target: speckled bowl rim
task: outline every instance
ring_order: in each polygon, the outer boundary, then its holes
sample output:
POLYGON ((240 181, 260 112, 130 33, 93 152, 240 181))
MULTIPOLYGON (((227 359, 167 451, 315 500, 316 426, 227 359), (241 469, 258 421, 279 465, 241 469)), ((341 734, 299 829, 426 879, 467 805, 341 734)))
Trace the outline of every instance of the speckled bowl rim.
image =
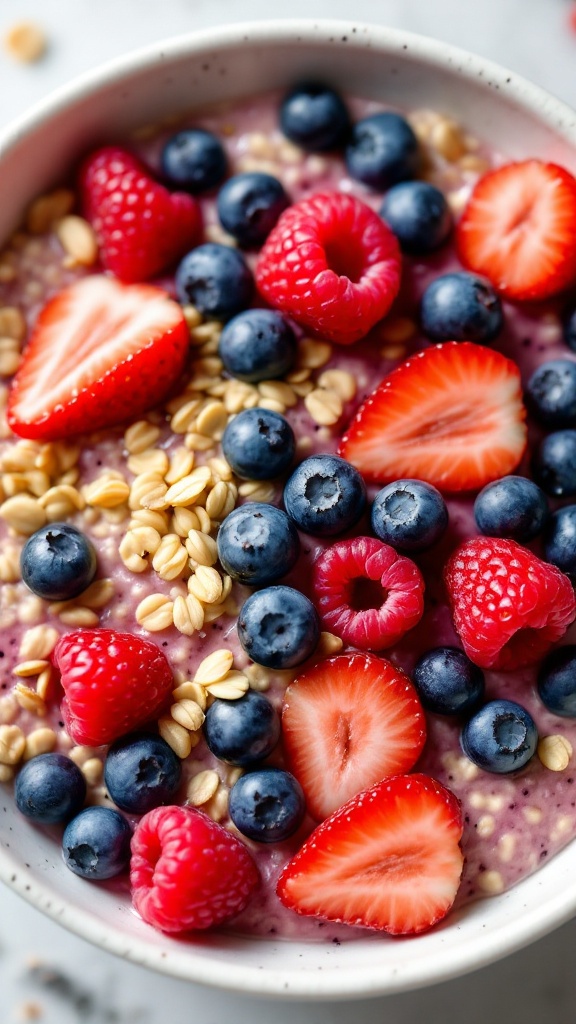
MULTIPOLYGON (((543 906, 524 905, 523 914, 500 925, 495 933, 489 928, 473 942, 450 948, 448 957, 443 946, 442 929, 435 932, 434 953, 424 962, 411 960, 409 944, 401 964, 391 972, 370 965, 349 970, 287 971, 281 965, 237 963, 195 955, 193 947, 171 942, 167 953, 159 943, 157 934, 151 931, 151 941, 122 935, 121 926, 110 924, 62 899, 15 855, 2 847, 0 851, 0 879, 35 907, 86 940, 125 959, 172 976, 239 993, 297 999, 337 1000, 381 995, 438 983, 484 966, 536 940, 571 918, 576 910, 576 856, 567 849, 557 856, 569 881, 551 894, 543 906)), ((305 42, 374 49, 400 58, 408 53, 430 69, 451 69, 470 82, 481 79, 486 89, 503 94, 566 141, 576 152, 576 114, 565 104, 518 75, 490 61, 432 39, 371 24, 325 20, 280 20, 267 22, 250 22, 203 30, 163 41, 113 60, 86 73, 51 94, 0 133, 0 161, 16 145, 69 105, 111 84, 127 80, 135 73, 196 53, 221 53, 245 43, 269 44, 305 42)), ((450 921, 450 928, 461 929, 461 912, 450 921)), ((282 943, 271 943, 267 948, 281 956, 282 943)), ((538 876, 555 871, 552 862, 538 876)), ((495 898, 506 903, 507 893, 495 898)))

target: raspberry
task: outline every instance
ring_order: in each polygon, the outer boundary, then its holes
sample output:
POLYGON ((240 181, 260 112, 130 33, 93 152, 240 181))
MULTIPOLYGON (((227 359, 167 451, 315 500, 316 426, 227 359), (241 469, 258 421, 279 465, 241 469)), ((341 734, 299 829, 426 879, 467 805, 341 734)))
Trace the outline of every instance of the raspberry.
POLYGON ((553 643, 561 638, 576 615, 576 600, 569 578, 554 566, 541 560, 530 551, 514 541, 487 537, 478 537, 461 545, 451 557, 446 567, 445 576, 455 626, 467 656, 479 667, 500 670, 511 670, 535 663, 553 643))
POLYGON ((97 236, 102 264, 124 282, 141 282, 159 274, 198 243, 201 229, 200 207, 193 197, 184 193, 172 193, 152 178, 147 168, 131 154, 118 147, 105 147, 91 154, 81 169, 80 182, 83 209, 97 236))
POLYGON ((284 212, 262 248, 256 267, 256 285, 264 298, 283 312, 323 337, 339 344, 349 344, 362 338, 388 311, 399 289, 401 266, 399 247, 396 238, 375 212, 357 198, 342 193, 319 193, 294 205, 284 212))
POLYGON ((418 567, 409 559, 400 555, 388 545, 372 537, 358 537, 339 542, 326 549, 314 564, 313 583, 319 612, 325 627, 348 643, 363 650, 379 651, 391 646, 419 621, 423 612, 424 581, 418 567))
POLYGON ((68 733, 76 743, 96 746, 108 743, 151 720, 167 702, 174 685, 171 669, 162 651, 153 643, 137 636, 104 629, 81 629, 65 635, 57 642, 53 655, 54 663, 61 673, 61 683, 66 695, 61 706, 62 716, 68 733))
POLYGON ((238 914, 246 905, 259 880, 257 868, 245 845, 222 826, 215 823, 203 812, 187 806, 166 806, 156 808, 144 816, 136 827, 132 840, 132 855, 130 873, 133 904, 144 921, 164 932, 179 932, 191 929, 206 929, 238 914))

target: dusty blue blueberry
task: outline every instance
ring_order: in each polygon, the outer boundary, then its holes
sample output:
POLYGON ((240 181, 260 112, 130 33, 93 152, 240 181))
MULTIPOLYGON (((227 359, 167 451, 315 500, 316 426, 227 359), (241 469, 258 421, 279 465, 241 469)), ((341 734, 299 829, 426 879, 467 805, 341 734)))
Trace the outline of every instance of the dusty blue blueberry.
POLYGON ((213 243, 205 243, 190 251, 181 261, 177 269, 175 281, 178 300, 184 305, 192 304, 209 319, 226 321, 248 307, 253 297, 254 285, 252 274, 242 254, 229 246, 213 243))
POLYGON ((292 774, 277 768, 262 768, 247 773, 240 778, 231 789, 229 799, 229 814, 234 824, 242 834, 257 842, 272 843, 281 842, 293 834, 301 824, 305 813, 305 798, 301 787, 292 774))
POLYGON ((304 594, 288 586, 278 585, 259 590, 250 596, 244 604, 239 614, 237 627, 240 643, 247 654, 256 663, 270 668, 285 669, 300 664, 313 654, 317 646, 320 634, 319 618, 314 605, 304 594))
POLYGON ((546 708, 555 714, 563 717, 576 718, 576 645, 567 645, 554 650, 546 656, 539 669, 537 685, 539 695, 546 708))
POLYGON ((572 578, 576 583, 576 505, 567 505, 557 510, 550 517, 543 534, 544 548, 544 556, 547 561, 555 565, 572 578))
POLYGON ((83 533, 71 524, 55 522, 43 527, 30 536, 22 549, 20 563, 22 579, 31 591, 42 598, 50 601, 67 600, 76 596, 88 587, 95 575, 97 567, 97 557, 93 545, 83 533))
POLYGON ((222 567, 232 578, 248 586, 259 586, 273 583, 290 572, 297 560, 300 548, 297 530, 285 512, 270 504, 250 502, 235 509, 225 518, 219 530, 217 539, 218 555, 222 567))
POLYGON ((501 301, 490 283, 477 275, 463 271, 450 273, 435 278, 427 287, 422 298, 420 314, 422 330, 430 340, 437 342, 449 340, 466 340, 478 343, 489 343, 497 337, 503 327, 503 317, 501 301))
POLYGON ((366 488, 361 474, 347 461, 337 456, 321 454, 303 460, 290 476, 284 488, 283 500, 287 513, 303 532, 318 536, 333 536, 344 532, 359 521, 366 507, 366 488))
POLYGON ((344 146, 350 130, 350 119, 346 106, 338 93, 324 84, 310 81, 297 84, 283 99, 280 109, 280 125, 283 133, 292 141, 305 150, 311 152, 322 152, 344 146))
POLYGON ((538 733, 534 721, 528 711, 517 703, 507 700, 498 699, 487 703, 469 719, 462 730, 461 739, 462 747, 467 757, 475 764, 486 771, 501 774, 513 772, 523 767, 532 757, 537 749, 538 733))
POLYGON ((380 215, 389 226, 398 239, 402 250, 409 254, 426 254, 439 248, 446 240, 451 231, 453 222, 451 210, 443 193, 430 183, 419 181, 408 181, 396 185, 386 193, 380 209, 380 215))
POLYGON ((144 733, 132 733, 118 739, 110 747, 105 761, 104 778, 107 789, 114 803, 123 810, 137 814, 143 814, 152 809, 170 802, 178 789, 181 778, 181 762, 169 745, 159 735, 144 733))
POLYGON ((352 129, 350 141, 346 149, 346 162, 348 171, 351 177, 379 190, 387 189, 400 182, 416 177, 421 167, 421 156, 418 141, 412 129, 404 117, 394 112, 388 111, 368 116, 355 124, 352 129))
POLYGON ((220 337, 219 346, 219 354, 227 372, 238 379, 252 383, 281 377, 290 370, 294 363, 297 349, 296 335, 290 323, 277 311, 265 309, 249 309, 239 314, 226 324, 220 337))
POLYGON ((165 180, 173 187, 196 194, 210 190, 218 186, 227 174, 227 161, 224 149, 217 136, 206 130, 195 128, 181 130, 166 141, 161 154, 161 169, 165 180))
POLYGON ((58 753, 48 753, 38 755, 25 763, 16 777, 15 790, 15 801, 19 811, 34 822, 45 825, 64 823, 77 814, 84 802, 86 795, 86 783, 82 772, 70 758, 58 753))
POLYGON ((542 424, 548 427, 559 428, 576 426, 576 362, 566 359, 554 359, 541 364, 532 374, 526 388, 526 399, 530 410, 542 424))
POLYGON ((64 832, 62 847, 65 863, 70 870, 81 877, 92 880, 104 880, 115 876, 127 869, 130 858, 130 846, 132 830, 126 818, 114 809, 100 806, 91 806, 82 811, 69 822, 64 832))
POLYGON ((535 480, 548 495, 556 497, 567 497, 576 495, 576 430, 565 429, 550 434, 541 441, 534 452, 532 460, 532 469, 535 480))
POLYGON ((207 711, 203 728, 207 746, 216 757, 229 764, 245 767, 253 765, 270 755, 278 743, 280 735, 280 721, 279 716, 273 705, 263 694, 250 690, 237 700, 215 699, 207 711))
POLYGON ((245 479, 270 480, 286 472, 292 463, 295 451, 295 439, 293 431, 285 417, 278 413, 262 408, 257 407, 244 410, 234 417, 227 425, 221 442, 224 456, 236 474, 245 479))
POLYGON ((485 486, 475 499, 474 506, 474 514, 477 527, 483 535, 516 540, 520 543, 525 543, 539 535, 547 522, 550 513, 546 494, 532 481, 523 477, 511 475, 504 477, 485 486))
POLYGON ((412 552, 424 550, 430 547, 442 537, 448 525, 448 512, 446 504, 440 492, 433 486, 420 480, 402 479, 389 484, 379 491, 374 500, 371 513, 371 522, 372 528, 377 537, 401 551, 412 552))
POLYGON ((484 695, 484 675, 480 668, 473 664, 460 649, 451 647, 440 647, 427 652, 418 660, 413 673, 413 681, 424 707, 437 714, 446 715, 468 714, 478 706, 484 695))
POLYGON ((261 245, 277 222, 280 215, 291 202, 280 181, 272 175, 260 172, 245 172, 232 177, 220 188, 217 199, 217 210, 220 221, 225 230, 237 240, 240 245, 247 248, 261 245))

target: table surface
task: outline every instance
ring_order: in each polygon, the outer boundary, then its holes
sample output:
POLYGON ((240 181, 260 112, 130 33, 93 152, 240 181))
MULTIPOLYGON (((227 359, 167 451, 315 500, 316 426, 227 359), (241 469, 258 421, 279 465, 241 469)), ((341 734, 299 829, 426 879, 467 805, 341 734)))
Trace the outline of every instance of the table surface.
MULTIPOLYGON (((206 1024, 220 1024, 230 1017, 238 1024, 273 1015, 276 1024, 348 1024, 362 1015, 363 1024, 411 1024, 422 1021, 465 1024, 571 1024, 576 1014, 576 979, 572 952, 576 944, 576 920, 507 960, 461 979, 424 990, 376 1000, 336 1004, 281 1004, 229 995, 162 977, 122 962, 71 935, 0 886, 0 1024, 11 1024, 41 1015, 42 1024, 188 1024, 192 1020, 206 1024)), ((50 43, 46 58, 34 65, 17 65, 0 49, 0 125, 5 123, 61 83, 111 57, 162 38, 211 25, 274 17, 350 17, 349 0, 246 0, 25 0, 3 0, 0 9, 0 37, 23 17, 43 26, 50 43)), ((376 22, 434 36, 492 58, 522 74, 576 106, 576 33, 569 28, 571 0, 354 0, 354 19, 376 22)))

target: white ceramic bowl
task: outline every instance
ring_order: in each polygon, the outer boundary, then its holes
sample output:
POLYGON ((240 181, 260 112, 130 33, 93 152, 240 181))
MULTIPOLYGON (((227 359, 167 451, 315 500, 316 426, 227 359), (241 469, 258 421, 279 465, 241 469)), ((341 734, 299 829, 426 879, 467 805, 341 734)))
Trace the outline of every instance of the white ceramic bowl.
MULTIPOLYGON (((96 143, 122 137, 127 129, 216 100, 232 99, 288 85, 304 77, 326 78, 346 93, 380 99, 406 108, 428 106, 451 114, 514 159, 538 155, 576 169, 576 115, 558 101, 499 66, 433 41, 379 27, 349 23, 273 22, 213 30, 168 41, 113 62, 63 88, 6 131, 0 143, 0 239, 13 229, 28 201, 56 183, 72 161, 96 143)), ((66 869, 52 840, 20 816, 7 793, 1 802, 0 877, 34 905, 79 935, 125 958, 175 976, 223 988, 278 997, 336 999, 375 995, 439 982, 487 964, 531 942, 568 919, 576 909, 576 843, 566 849, 547 866, 509 892, 468 906, 430 934, 407 940, 368 938, 339 945, 308 944, 242 939, 207 933, 184 940, 168 938, 145 925, 111 891, 79 880, 66 869)))

